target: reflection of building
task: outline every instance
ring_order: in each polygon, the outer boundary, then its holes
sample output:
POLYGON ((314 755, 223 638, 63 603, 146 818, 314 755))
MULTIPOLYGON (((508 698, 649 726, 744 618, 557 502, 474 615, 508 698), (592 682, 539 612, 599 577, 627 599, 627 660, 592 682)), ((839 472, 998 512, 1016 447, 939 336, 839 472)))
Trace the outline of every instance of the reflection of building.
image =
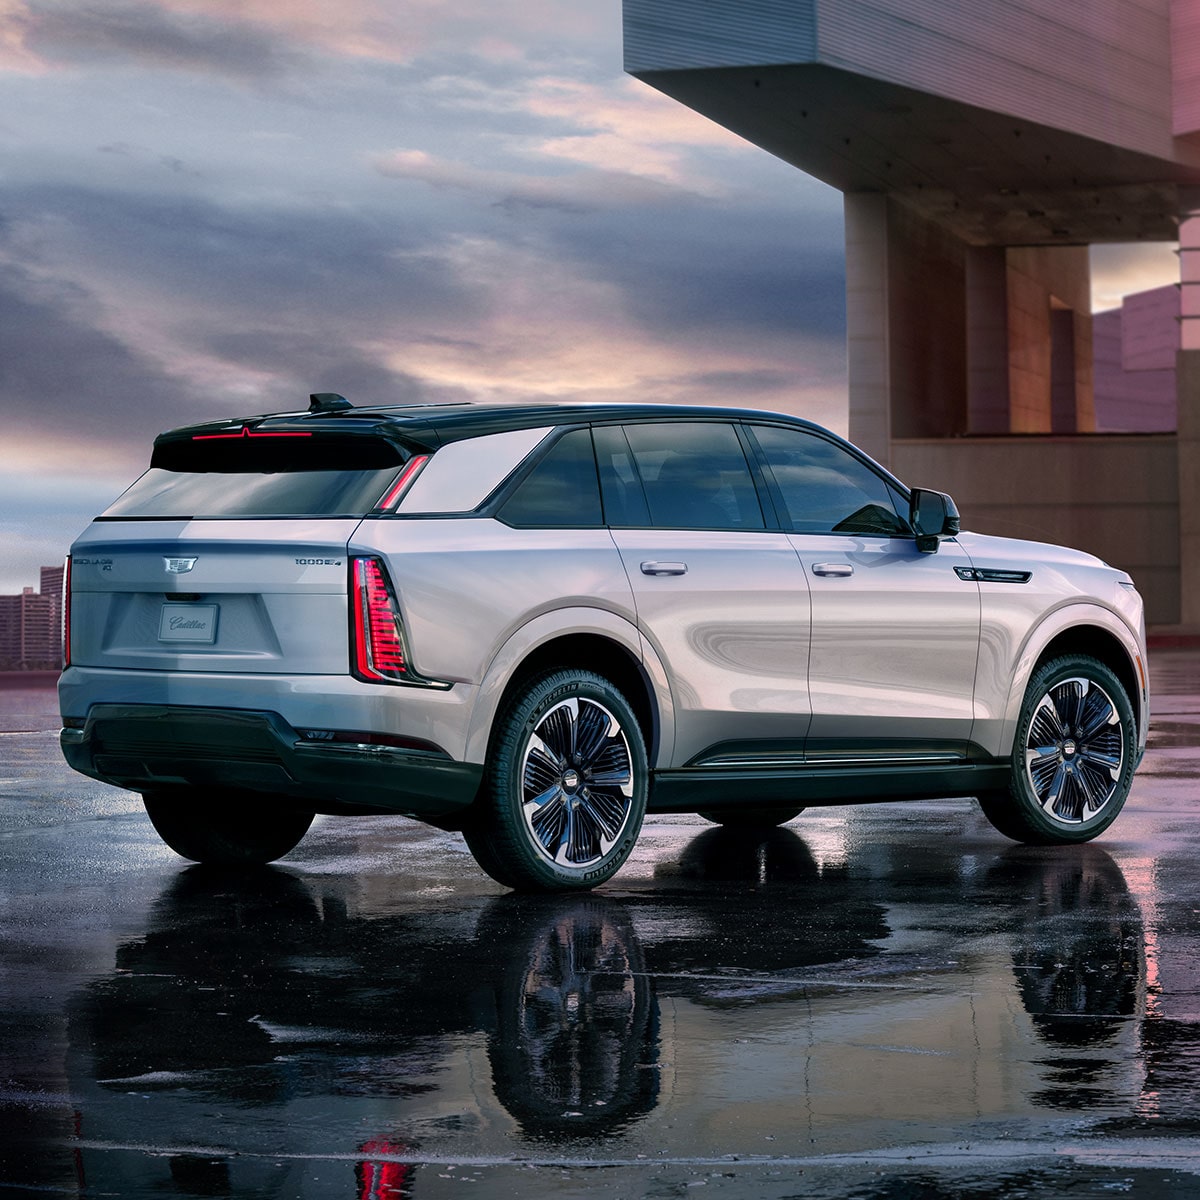
POLYGON ((952 0, 793 0, 624 0, 626 70, 845 194, 850 436, 904 479, 953 492, 970 527, 986 532, 1073 543, 1131 571, 1145 595, 1150 622, 1200 621, 1200 260, 1200 0, 1081 0, 1008 0, 968 5, 952 0), (1141 240, 1181 243, 1179 352, 1172 363, 1177 373, 1178 432, 1097 437, 1088 246, 1141 240))
POLYGON ((59 668, 61 664, 61 600, 63 567, 41 567, 40 592, 28 586, 20 594, 0 596, 0 669, 30 670, 59 668))

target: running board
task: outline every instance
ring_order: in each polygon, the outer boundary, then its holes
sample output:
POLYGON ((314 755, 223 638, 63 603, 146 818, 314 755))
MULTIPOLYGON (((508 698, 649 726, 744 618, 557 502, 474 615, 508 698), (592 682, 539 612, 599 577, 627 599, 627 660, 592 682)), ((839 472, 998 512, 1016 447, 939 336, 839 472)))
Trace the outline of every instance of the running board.
POLYGON ((906 757, 888 761, 872 758, 864 765, 861 759, 840 759, 836 763, 811 759, 785 766, 778 761, 758 766, 698 766, 653 772, 647 811, 660 813, 695 812, 708 807, 745 805, 749 807, 812 806, 969 796, 1007 788, 1012 769, 1008 761, 967 762, 960 758, 953 761, 917 761, 906 757))

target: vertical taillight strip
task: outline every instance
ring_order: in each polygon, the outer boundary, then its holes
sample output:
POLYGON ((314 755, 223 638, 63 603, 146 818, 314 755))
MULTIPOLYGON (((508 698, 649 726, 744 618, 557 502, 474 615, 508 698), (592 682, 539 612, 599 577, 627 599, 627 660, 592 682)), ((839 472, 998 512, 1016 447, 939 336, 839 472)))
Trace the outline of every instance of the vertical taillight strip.
POLYGON ((64 670, 71 665, 71 576, 72 560, 69 554, 65 557, 63 577, 61 603, 61 640, 63 664, 64 670))
POLYGON ((352 595, 354 642, 353 650, 355 674, 360 678, 374 682, 397 682, 409 679, 398 610, 381 561, 372 557, 352 558, 352 595))
POLYGON ((423 677, 414 670, 408 653, 399 603, 383 561, 375 556, 355 556, 350 558, 349 599, 351 610, 351 669, 354 676, 366 682, 416 685, 427 688, 447 689, 453 686, 449 682, 423 677))

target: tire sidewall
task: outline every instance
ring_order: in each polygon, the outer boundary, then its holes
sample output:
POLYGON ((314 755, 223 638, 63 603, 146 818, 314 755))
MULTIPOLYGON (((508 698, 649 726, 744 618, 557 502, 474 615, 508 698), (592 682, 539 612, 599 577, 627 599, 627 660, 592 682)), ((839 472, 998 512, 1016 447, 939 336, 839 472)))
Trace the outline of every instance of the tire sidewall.
POLYGON ((1037 670, 1031 679, 1023 702, 1013 745, 1013 772, 1011 790, 1013 798, 1023 811, 1024 819, 1044 842, 1070 843, 1085 842, 1103 832, 1118 816, 1128 795, 1136 765, 1136 723, 1131 703, 1117 676, 1104 664, 1086 655, 1072 655, 1053 660, 1037 670), (1116 790, 1100 812, 1079 824, 1067 824, 1053 820, 1045 814, 1032 788, 1025 765, 1025 749, 1030 727, 1038 704, 1053 687, 1072 678, 1083 678, 1103 688, 1115 707, 1121 724, 1123 759, 1116 790))
POLYGON ((524 689, 503 718, 489 766, 488 821, 492 831, 491 846, 511 871, 506 872, 521 885, 547 890, 585 889, 598 885, 612 876, 628 858, 639 835, 648 793, 648 765, 644 738, 633 710, 620 691, 602 677, 589 671, 563 670, 533 682, 524 689), (633 781, 633 798, 619 840, 600 860, 585 867, 571 868, 551 861, 535 842, 522 814, 522 759, 529 737, 549 710, 571 698, 590 699, 606 708, 618 722, 629 748, 633 781))

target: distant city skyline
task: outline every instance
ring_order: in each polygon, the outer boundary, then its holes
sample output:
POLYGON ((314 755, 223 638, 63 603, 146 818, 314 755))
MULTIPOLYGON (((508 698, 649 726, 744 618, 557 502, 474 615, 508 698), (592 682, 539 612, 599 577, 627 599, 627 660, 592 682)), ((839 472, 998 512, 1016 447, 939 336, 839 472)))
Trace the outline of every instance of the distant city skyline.
POLYGON ((0 594, 0 671, 59 669, 62 664, 62 596, 64 565, 40 567, 38 586, 26 585, 16 594, 0 594))

